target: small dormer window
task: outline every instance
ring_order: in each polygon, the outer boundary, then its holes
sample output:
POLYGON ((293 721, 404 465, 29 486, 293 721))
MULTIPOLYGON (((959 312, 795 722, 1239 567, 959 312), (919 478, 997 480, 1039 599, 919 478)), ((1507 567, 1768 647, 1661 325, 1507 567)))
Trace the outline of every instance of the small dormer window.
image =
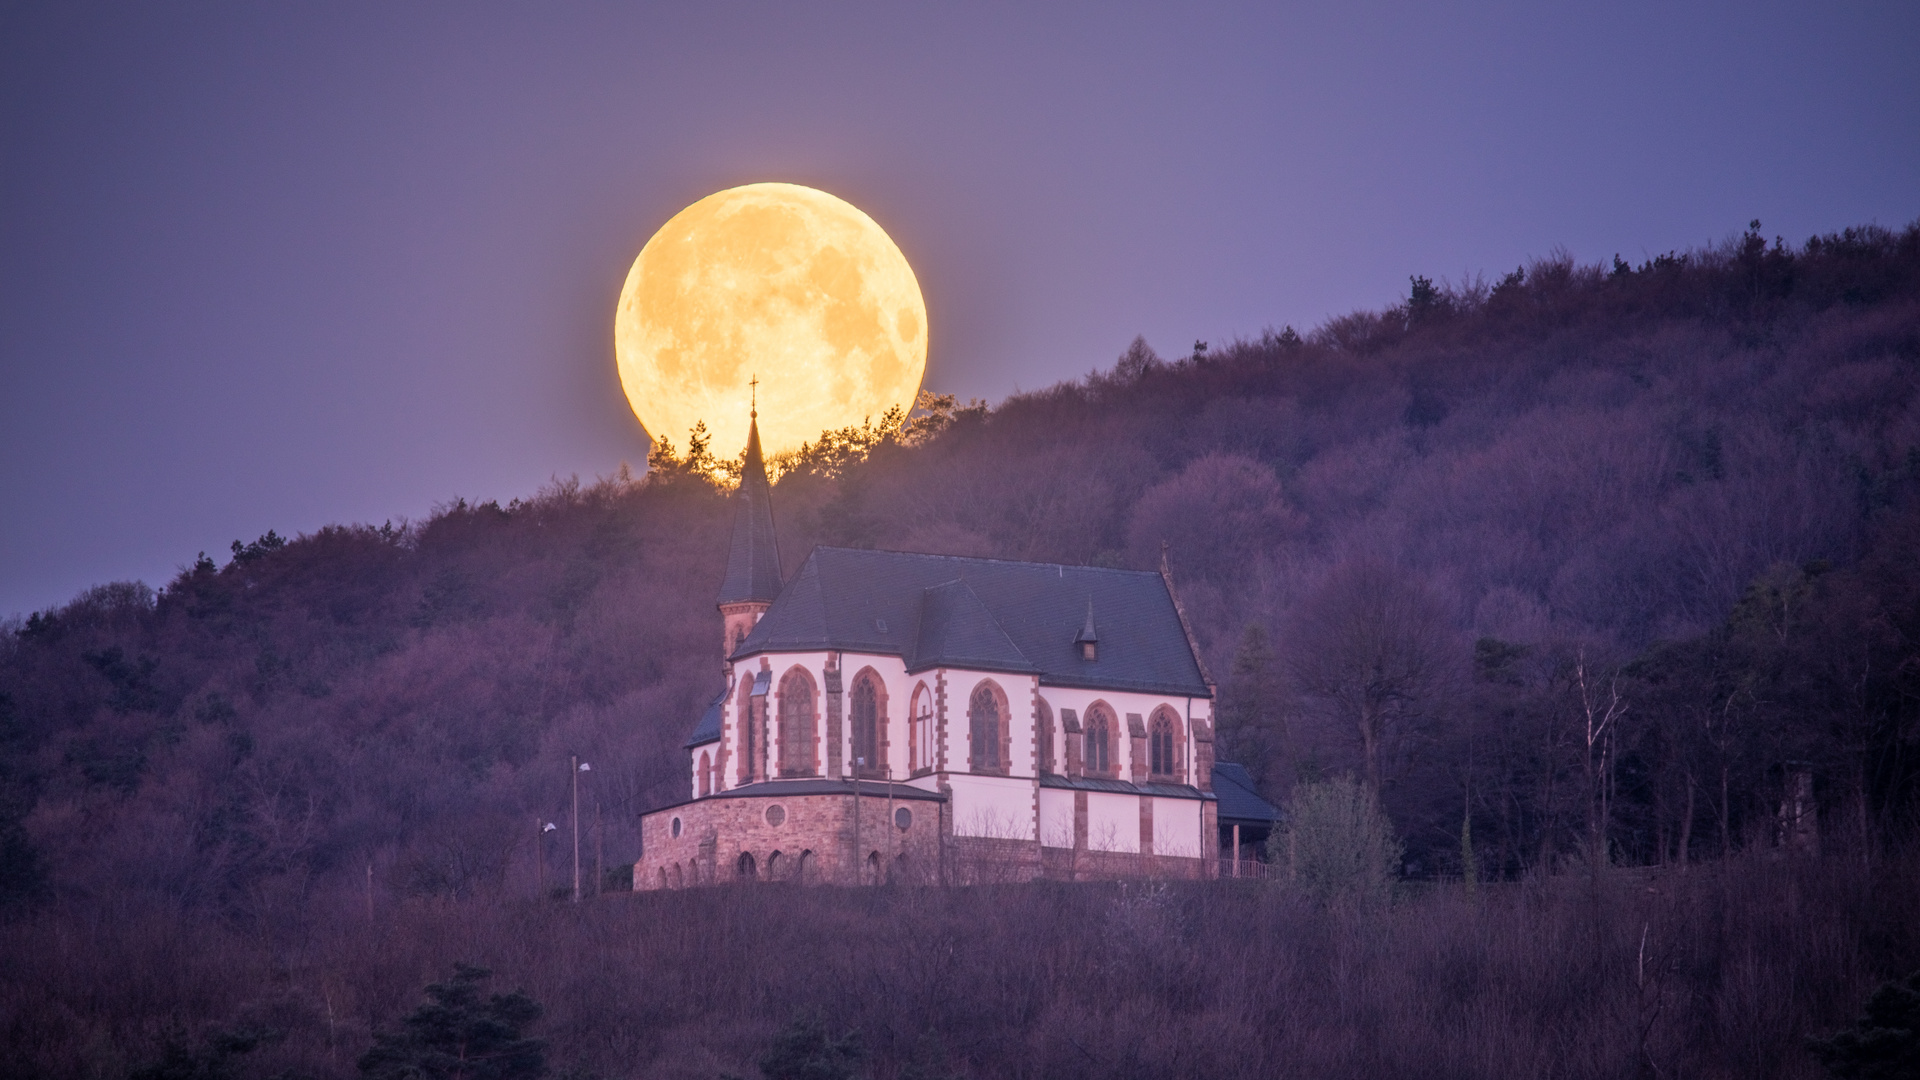
POLYGON ((1097 641, 1086 640, 1079 642, 1081 658, 1086 661, 1093 661, 1097 660, 1097 641))

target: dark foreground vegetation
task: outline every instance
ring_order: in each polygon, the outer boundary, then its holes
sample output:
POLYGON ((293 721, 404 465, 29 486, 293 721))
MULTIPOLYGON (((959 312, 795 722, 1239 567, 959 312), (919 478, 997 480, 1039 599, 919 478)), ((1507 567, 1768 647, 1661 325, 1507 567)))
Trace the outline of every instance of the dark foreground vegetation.
POLYGON ((774 503, 789 571, 817 543, 1147 567, 1166 551, 1220 693, 1220 748, 1284 802, 1298 781, 1352 775, 1391 819, 1400 878, 1432 893, 1360 920, 1306 910, 1291 892, 1167 892, 1183 950, 1116 951, 1096 978, 1070 946, 1101 920, 1142 919, 1139 895, 1106 889, 622 898, 557 912, 530 900, 570 881, 569 754, 594 764, 581 793, 585 892, 620 886, 641 811, 685 795, 684 735, 715 686, 727 447, 658 444, 645 477, 563 482, 509 504, 455 500, 423 521, 266 536, 188 565, 162 588, 108 584, 0 632, 0 951, 10 1062, 61 1075, 103 1075, 153 1059, 178 1024, 184 1054, 287 1000, 286 1038, 220 1059, 243 1074, 350 1072, 377 1028, 463 960, 490 966, 546 1004, 554 1059, 605 1071, 738 1068, 790 1012, 820 1002, 825 1024, 860 1029, 877 1073, 897 1068, 922 1035, 960 1073, 1140 1069, 1258 1075, 1292 1061, 1350 1060, 1432 1075, 1537 1072, 1754 1075, 1811 1068, 1795 1038, 1846 1017, 1874 984, 1920 966, 1908 939, 1920 734, 1920 226, 1770 243, 1756 228, 1716 248, 1603 267, 1547 258, 1489 283, 1413 284, 1397 306, 1163 359, 1137 341, 1111 370, 988 407, 952 403, 833 434, 783 460, 774 503), (931 970, 962 980, 914 1013, 881 992, 931 970), (807 983, 770 934, 842 975, 807 983), (650 965, 648 949, 691 950, 699 926, 710 961, 650 965), (1140 1040, 1183 1016, 1194 1037, 1151 1048, 1140 1040), (1639 998, 1620 997, 1629 937, 1639 998), (1145 984, 1118 972, 1170 957, 1145 984), (1056 935, 1054 951, 1020 947, 1024 933, 1056 935), (1623 1018, 1654 1010, 1645 1044, 1623 1018), (589 999, 637 1020, 604 1026, 589 999))
POLYGON ((384 1063, 427 981, 444 982, 461 961, 492 969, 488 992, 522 991, 545 1012, 526 1026, 555 1074, 689 1078, 749 1075, 797 1019, 850 1046, 846 1070, 812 1077, 1434 1077, 1803 1077, 1824 1075, 1806 1040, 1847 1026, 1891 965, 1920 958, 1920 862, 1911 853, 1864 862, 1857 852, 1814 860, 1747 858, 1667 872, 1620 871, 1501 885, 1431 887, 1386 907, 1320 907, 1259 883, 842 889, 774 885, 643 894, 580 904, 396 901, 374 912, 318 914, 297 938, 270 942, 248 926, 186 919, 136 904, 77 921, 48 914, 0 928, 12 1072, 64 1077, 113 1076, 168 1058, 208 1061, 238 1038, 254 1045, 223 1063, 244 1075, 348 1076, 381 1032, 384 1063))

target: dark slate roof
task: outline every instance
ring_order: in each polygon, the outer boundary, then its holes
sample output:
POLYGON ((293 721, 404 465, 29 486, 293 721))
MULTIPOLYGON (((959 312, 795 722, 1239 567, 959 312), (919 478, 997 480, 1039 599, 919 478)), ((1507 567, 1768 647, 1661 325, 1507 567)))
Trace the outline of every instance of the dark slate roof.
POLYGON ((767 478, 755 419, 751 421, 741 483, 734 496, 736 511, 726 572, 718 597, 719 604, 752 601, 769 602, 775 599, 781 589, 780 564, 771 508, 770 486, 767 478))
POLYGON ((958 579, 924 590, 914 644, 905 661, 910 671, 944 666, 1031 673, 1038 671, 1017 648, 991 613, 965 581, 958 579))
POLYGON ((727 690, 723 687, 721 691, 704 711, 698 724, 687 741, 683 744, 683 748, 691 748, 719 740, 722 733, 722 711, 727 698, 727 690))
POLYGON ((1039 675, 1041 684, 1206 697, 1211 695, 1163 578, 1154 572, 823 547, 816 548, 736 651, 735 658, 763 652, 830 649, 900 655, 912 671, 944 665, 1039 675), (1083 661, 1074 640, 1085 622, 1089 604, 1097 608, 1100 627, 1098 659, 1083 661))
POLYGON ((1243 766, 1229 762, 1215 762, 1212 772, 1212 787, 1218 798, 1218 818, 1222 823, 1253 822, 1269 825, 1283 820, 1283 813, 1259 795, 1252 779, 1243 766))

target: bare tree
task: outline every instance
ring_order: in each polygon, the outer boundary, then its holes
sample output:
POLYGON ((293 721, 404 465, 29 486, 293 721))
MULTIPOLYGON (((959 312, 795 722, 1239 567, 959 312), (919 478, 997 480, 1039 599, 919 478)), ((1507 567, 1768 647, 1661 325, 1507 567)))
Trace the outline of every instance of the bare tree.
POLYGON ((1607 827, 1611 812, 1614 751, 1617 723, 1627 710, 1627 703, 1620 697, 1617 672, 1606 674, 1603 688, 1600 673, 1591 669, 1584 649, 1576 654, 1574 671, 1584 729, 1585 751, 1583 759, 1586 793, 1589 854, 1596 867, 1607 860, 1607 827))

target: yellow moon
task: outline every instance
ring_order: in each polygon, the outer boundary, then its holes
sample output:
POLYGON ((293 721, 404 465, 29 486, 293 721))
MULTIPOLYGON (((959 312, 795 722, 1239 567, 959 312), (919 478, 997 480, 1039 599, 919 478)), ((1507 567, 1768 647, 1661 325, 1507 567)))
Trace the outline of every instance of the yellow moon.
POLYGON ((927 351, 927 316, 917 279, 897 246, 872 218, 839 198, 811 188, 783 183, 759 183, 716 192, 676 214, 644 245, 627 276, 615 316, 615 342, 619 374, 631 407, 651 437, 666 437, 683 453, 689 428, 704 420, 717 458, 733 457, 746 444, 751 380, 758 378, 758 417, 762 443, 769 454, 796 447, 827 430, 878 418, 891 406, 911 407, 923 375, 927 351))

